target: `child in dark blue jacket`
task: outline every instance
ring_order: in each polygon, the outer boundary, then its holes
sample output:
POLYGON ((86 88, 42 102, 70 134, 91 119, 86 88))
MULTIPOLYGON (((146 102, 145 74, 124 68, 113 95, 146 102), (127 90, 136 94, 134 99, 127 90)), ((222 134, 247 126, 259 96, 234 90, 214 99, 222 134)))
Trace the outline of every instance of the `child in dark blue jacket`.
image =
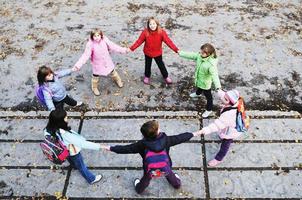
POLYGON ((158 177, 164 175, 170 184, 177 190, 181 185, 181 181, 178 175, 172 171, 172 162, 170 157, 169 152, 170 147, 187 141, 191 139, 194 136, 200 135, 200 132, 189 133, 189 132, 171 136, 167 136, 164 132, 159 132, 159 125, 157 121, 153 120, 154 121, 149 121, 143 124, 140 130, 144 138, 135 143, 127 145, 105 146, 103 144, 102 148, 119 154, 132 154, 139 153, 142 158, 144 174, 141 179, 135 179, 134 184, 136 192, 140 194, 146 189, 150 182, 153 177, 158 177))

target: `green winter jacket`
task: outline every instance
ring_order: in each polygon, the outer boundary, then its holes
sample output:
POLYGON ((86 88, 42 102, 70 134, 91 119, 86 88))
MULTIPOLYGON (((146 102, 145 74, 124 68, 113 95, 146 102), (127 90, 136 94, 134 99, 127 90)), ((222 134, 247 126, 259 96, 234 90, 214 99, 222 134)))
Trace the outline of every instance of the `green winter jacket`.
POLYGON ((195 78, 195 86, 202 89, 206 90, 211 89, 212 82, 214 82, 215 89, 221 88, 221 86, 218 74, 217 67, 218 59, 213 57, 214 56, 210 56, 206 58, 202 58, 200 54, 198 53, 191 52, 179 51, 179 55, 184 58, 196 61, 195 78))

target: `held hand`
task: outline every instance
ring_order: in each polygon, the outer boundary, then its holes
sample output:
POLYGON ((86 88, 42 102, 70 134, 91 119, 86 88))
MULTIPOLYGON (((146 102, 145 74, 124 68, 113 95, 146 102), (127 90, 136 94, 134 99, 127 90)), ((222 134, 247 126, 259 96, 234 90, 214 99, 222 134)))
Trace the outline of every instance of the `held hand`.
POLYGON ((101 149, 105 150, 110 151, 110 146, 106 145, 104 145, 100 144, 101 149))
POLYGON ((72 69, 73 72, 78 71, 79 71, 79 68, 76 66, 75 65, 72 69))
POLYGON ((200 136, 202 134, 200 129, 199 131, 193 132, 193 135, 196 136, 200 136))

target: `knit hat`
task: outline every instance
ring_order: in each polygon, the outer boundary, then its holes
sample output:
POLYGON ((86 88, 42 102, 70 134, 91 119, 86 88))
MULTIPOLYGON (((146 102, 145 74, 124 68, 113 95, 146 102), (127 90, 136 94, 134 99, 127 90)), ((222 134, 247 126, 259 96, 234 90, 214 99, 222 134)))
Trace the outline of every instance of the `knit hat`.
POLYGON ((239 97, 239 92, 236 90, 229 90, 231 91, 227 91, 225 94, 228 99, 229 99, 232 104, 238 103, 236 102, 238 101, 240 96, 239 97))

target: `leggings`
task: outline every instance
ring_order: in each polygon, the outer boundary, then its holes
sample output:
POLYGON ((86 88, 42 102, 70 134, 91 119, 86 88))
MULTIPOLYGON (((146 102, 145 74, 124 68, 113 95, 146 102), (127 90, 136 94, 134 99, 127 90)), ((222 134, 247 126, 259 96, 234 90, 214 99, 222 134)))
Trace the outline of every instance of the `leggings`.
POLYGON ((212 111, 213 107, 213 98, 211 93, 211 89, 207 90, 201 89, 202 88, 197 88, 196 93, 197 95, 201 95, 203 93, 206 98, 207 101, 206 108, 207 111, 212 111))
MULTIPOLYGON (((157 57, 154 57, 154 59, 159 68, 162 75, 165 80, 168 76, 168 73, 164 63, 162 59, 162 55, 161 55, 157 57)), ((146 55, 145 56, 145 77, 146 77, 150 78, 151 74, 152 57, 150 57, 146 55)))

